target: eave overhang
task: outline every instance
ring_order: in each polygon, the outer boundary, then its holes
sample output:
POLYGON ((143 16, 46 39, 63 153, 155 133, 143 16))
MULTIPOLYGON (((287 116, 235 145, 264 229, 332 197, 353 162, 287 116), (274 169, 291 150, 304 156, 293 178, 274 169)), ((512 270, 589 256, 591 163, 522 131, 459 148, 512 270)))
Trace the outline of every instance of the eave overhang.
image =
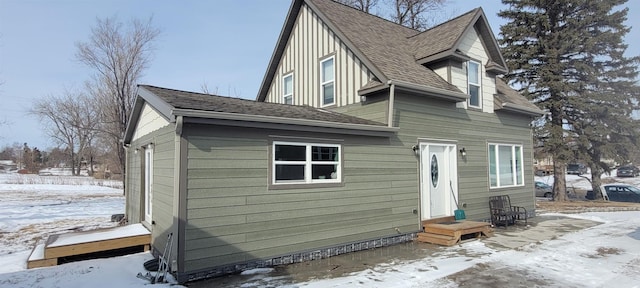
POLYGON ((252 115, 232 113, 184 109, 174 109, 171 113, 175 116, 182 116, 185 123, 214 124, 230 126, 273 129, 300 131, 309 131, 331 133, 353 135, 359 135, 383 137, 388 137, 398 132, 400 128, 377 125, 359 124, 302 119, 257 115, 252 115))
POLYGON ((424 85, 417 84, 399 80, 389 80, 387 85, 395 85, 395 89, 412 93, 422 94, 439 99, 454 102, 459 102, 468 101, 469 95, 463 93, 424 85))
POLYGON ((527 107, 520 105, 512 103, 504 103, 500 106, 502 107, 496 111, 507 111, 521 114, 525 114, 529 116, 536 117, 542 116, 545 113, 541 110, 536 108, 537 109, 527 107))

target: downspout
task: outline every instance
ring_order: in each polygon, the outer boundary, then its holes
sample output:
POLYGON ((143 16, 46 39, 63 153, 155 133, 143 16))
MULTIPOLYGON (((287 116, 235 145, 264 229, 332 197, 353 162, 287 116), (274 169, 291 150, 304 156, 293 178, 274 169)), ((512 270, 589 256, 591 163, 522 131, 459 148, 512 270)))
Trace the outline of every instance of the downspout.
POLYGON ((169 259, 172 272, 177 272, 179 273, 184 271, 184 234, 183 230, 185 225, 181 210, 184 204, 182 198, 187 196, 182 196, 182 183, 187 180, 182 178, 182 166, 186 163, 183 163, 182 155, 183 145, 182 141, 183 135, 183 116, 180 115, 176 117, 175 127, 174 150, 174 179, 173 183, 174 187, 173 204, 173 217, 174 221, 172 231, 175 238, 177 235, 177 241, 173 241, 178 245, 174 245, 172 253, 176 259, 169 259))
POLYGON ((389 101, 388 112, 388 118, 387 123, 388 121, 388 127, 394 127, 393 124, 393 119, 394 113, 393 113, 395 98, 395 85, 392 80, 390 80, 386 83, 391 86, 390 87, 389 101))

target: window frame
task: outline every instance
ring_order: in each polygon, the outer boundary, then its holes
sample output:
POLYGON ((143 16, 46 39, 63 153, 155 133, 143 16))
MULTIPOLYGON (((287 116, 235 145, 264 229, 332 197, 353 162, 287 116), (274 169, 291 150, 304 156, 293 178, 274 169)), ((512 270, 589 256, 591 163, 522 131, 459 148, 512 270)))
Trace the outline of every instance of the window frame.
POLYGON ((482 87, 481 82, 482 84, 481 78, 482 72, 481 74, 482 68, 480 61, 471 60, 467 60, 467 93, 469 96, 468 102, 469 107, 481 109, 482 107, 482 87), (471 68, 470 70, 471 63, 475 64, 477 67, 476 71, 478 83, 471 82, 470 78, 471 68), (472 85, 478 88, 478 93, 477 97, 478 105, 472 105, 471 90, 472 85))
POLYGON ((294 77, 293 72, 290 72, 290 73, 283 75, 282 82, 282 103, 285 104, 290 105, 294 105, 294 101, 293 97, 294 93, 293 94, 294 86, 294 77), (291 90, 289 94, 286 93, 286 80, 287 78, 291 78, 291 90), (287 104, 287 98, 289 97, 291 102, 287 104))
POLYGON ((321 107, 331 106, 336 104, 336 95, 335 90, 336 92, 335 81, 336 76, 335 61, 335 56, 331 56, 320 60, 320 66, 319 64, 320 74, 319 72, 320 80, 320 99, 321 107), (329 62, 327 61, 331 61, 332 65, 332 79, 328 80, 324 79, 324 63, 329 62), (332 103, 325 103, 325 86, 332 85, 332 103))
POLYGON ((504 143, 498 143, 492 142, 487 144, 487 158, 489 166, 488 172, 489 180, 489 188, 492 189, 508 188, 513 187, 521 187, 525 186, 524 169, 524 150, 522 144, 504 143), (511 162, 510 160, 511 170, 509 172, 511 176, 511 184, 502 185, 500 175, 504 174, 500 166, 500 147, 510 147, 511 153, 511 162), (493 155, 496 159, 492 159, 492 155, 491 151, 493 145, 494 148, 493 155), (492 175, 494 169, 491 164, 495 163, 495 175, 492 175), (495 185, 493 182, 491 177, 495 177, 495 185))
POLYGON ((343 157, 341 144, 329 143, 307 142, 274 141, 271 143, 270 164, 271 173, 270 178, 270 186, 275 187, 280 187, 306 185, 304 186, 319 184, 342 184, 342 162, 343 157), (305 146, 305 161, 290 161, 276 160, 276 145, 297 146, 305 146), (304 179, 296 180, 277 180, 276 177, 277 165, 304 165, 304 179), (336 154, 339 160, 329 161, 313 161, 312 155, 313 151, 313 147, 326 147, 337 148, 336 154), (313 165, 336 165, 336 178, 313 179, 313 165))

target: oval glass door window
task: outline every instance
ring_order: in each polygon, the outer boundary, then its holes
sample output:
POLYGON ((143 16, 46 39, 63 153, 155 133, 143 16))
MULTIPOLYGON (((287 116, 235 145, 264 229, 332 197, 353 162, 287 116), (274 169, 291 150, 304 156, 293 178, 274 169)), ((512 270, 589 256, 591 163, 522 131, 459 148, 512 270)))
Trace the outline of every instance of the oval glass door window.
POLYGON ((438 183, 439 176, 439 172, 438 161, 436 155, 434 154, 431 159, 431 178, 433 187, 436 188, 438 183))

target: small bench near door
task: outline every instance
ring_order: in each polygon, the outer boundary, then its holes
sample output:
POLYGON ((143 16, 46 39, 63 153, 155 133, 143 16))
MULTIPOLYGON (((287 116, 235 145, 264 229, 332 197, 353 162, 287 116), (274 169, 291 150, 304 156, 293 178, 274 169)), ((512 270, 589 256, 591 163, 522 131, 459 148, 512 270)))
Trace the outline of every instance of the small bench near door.
POLYGON ((527 213, 525 208, 520 206, 512 206, 511 204, 509 195, 501 195, 497 196, 489 196, 489 202, 491 219, 491 223, 496 226, 501 225, 505 226, 512 225, 516 224, 516 221, 524 220, 526 226, 527 222, 527 213))

